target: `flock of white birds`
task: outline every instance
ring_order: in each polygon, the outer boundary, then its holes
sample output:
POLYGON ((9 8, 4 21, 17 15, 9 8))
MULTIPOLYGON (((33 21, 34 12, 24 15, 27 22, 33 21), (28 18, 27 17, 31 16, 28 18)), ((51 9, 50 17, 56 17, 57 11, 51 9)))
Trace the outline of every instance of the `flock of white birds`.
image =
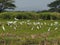
MULTIPOLYGON (((43 22, 39 21, 33 21, 29 20, 23 21, 19 21, 19 20, 15 18, 15 21, 6 21, 6 24, 10 27, 12 27, 14 25, 13 29, 16 30, 17 30, 18 24, 17 26, 18 22, 21 28, 22 24, 24 26, 27 25, 27 29, 30 25, 31 26, 30 30, 34 30, 35 29, 40 30, 42 27, 44 31, 44 29, 43 26, 48 27, 47 31, 50 31, 52 27, 53 28, 55 26, 54 30, 58 30, 58 29, 60 25, 58 21, 52 22, 51 23, 44 21, 43 22), (25 24, 26 25, 24 25, 24 24, 25 24)), ((1 25, 3 31, 7 30, 6 29, 5 26, 6 25, 1 23, 0 25, 1 25)))

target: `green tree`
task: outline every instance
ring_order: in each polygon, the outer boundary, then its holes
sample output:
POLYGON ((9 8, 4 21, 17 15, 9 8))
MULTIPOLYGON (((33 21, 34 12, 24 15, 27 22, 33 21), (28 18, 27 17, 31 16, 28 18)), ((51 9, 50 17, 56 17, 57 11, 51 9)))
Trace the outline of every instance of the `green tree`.
POLYGON ((6 9, 14 9, 16 7, 14 3, 14 0, 0 0, 0 12, 5 10, 6 9))
POLYGON ((49 4, 48 3, 48 8, 49 6, 51 11, 56 11, 56 12, 60 10, 60 0, 56 0, 54 1, 49 4))

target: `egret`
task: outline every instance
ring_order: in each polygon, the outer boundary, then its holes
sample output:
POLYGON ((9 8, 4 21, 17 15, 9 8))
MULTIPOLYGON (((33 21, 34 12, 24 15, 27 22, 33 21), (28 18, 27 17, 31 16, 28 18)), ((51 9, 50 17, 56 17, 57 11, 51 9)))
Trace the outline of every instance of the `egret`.
POLYGON ((52 29, 49 27, 48 30, 48 32, 52 29))
POLYGON ((2 25, 2 28, 5 32, 5 28, 4 25, 2 25))
POLYGON ((37 26, 37 29, 39 29, 39 26, 37 26))
POLYGON ((55 30, 59 29, 57 28, 56 26, 55 30))
POLYGON ((14 18, 16 21, 20 19, 14 18))
POLYGON ((33 30, 35 28, 33 27, 30 29, 33 30))

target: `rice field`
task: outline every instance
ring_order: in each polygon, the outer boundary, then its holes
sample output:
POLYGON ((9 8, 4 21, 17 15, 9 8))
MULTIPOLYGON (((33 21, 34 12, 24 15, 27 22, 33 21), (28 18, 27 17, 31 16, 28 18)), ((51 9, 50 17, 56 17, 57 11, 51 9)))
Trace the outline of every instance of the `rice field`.
MULTIPOLYGON (((30 40, 32 42, 33 41, 34 42, 34 45, 35 45, 36 42, 36 45, 38 45, 37 43, 38 43, 38 41, 40 41, 40 40, 45 40, 45 39, 52 40, 52 39, 60 39, 60 20, 0 20, 0 43, 1 43, 1 45, 17 45, 18 44, 18 45, 29 45, 28 41, 27 44, 25 44, 26 43, 25 41, 27 40, 30 40), (22 44, 22 42, 24 43, 22 44), (36 39, 34 40, 34 39, 36 39), (35 40, 37 40, 35 41, 35 40), (35 42, 34 41, 35 41, 35 42), (37 42, 36 41, 37 41, 37 42)), ((33 45, 33 44, 30 44, 30 45, 33 45)))

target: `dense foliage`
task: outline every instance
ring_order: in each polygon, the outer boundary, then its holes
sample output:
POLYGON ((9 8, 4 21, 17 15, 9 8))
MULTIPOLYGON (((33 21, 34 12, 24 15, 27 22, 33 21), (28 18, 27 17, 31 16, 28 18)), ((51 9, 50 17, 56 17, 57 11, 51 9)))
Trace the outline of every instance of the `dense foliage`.
POLYGON ((2 12, 4 13, 0 13, 0 19, 15 19, 13 18, 22 19, 37 19, 50 20, 59 20, 60 18, 60 13, 54 12, 50 13, 52 12, 43 12, 39 13, 33 12, 2 12))
POLYGON ((60 0, 56 0, 54 1, 49 4, 48 3, 48 7, 50 7, 50 11, 53 11, 60 12, 60 0))
POLYGON ((14 0, 0 0, 0 12, 5 10, 6 9, 14 9, 16 7, 14 3, 13 5, 14 0))

